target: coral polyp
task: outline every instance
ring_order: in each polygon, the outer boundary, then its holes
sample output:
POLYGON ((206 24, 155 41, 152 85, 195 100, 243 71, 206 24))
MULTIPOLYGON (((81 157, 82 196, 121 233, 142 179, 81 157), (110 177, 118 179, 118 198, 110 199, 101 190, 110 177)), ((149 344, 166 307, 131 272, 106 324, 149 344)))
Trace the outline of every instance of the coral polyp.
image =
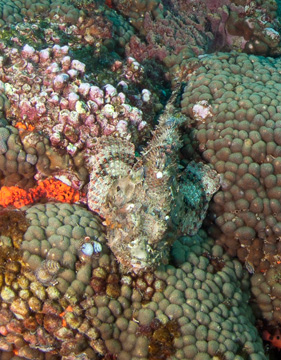
POLYGON ((11 209, 4 209, 0 211, 0 236, 6 237, 10 238, 15 249, 20 249, 21 244, 23 240, 23 236, 28 227, 30 223, 25 216, 25 212, 23 211, 11 209))
POLYGON ((38 281, 44 285, 47 286, 55 283, 55 278, 59 271, 61 267, 58 261, 52 260, 44 260, 38 268, 36 269, 35 274, 38 281))
POLYGON ((167 359, 172 356, 175 352, 175 348, 173 344, 174 339, 180 336, 179 326, 176 321, 169 321, 164 325, 160 323, 157 327, 152 327, 152 333, 150 337, 149 350, 148 360, 163 360, 167 359))

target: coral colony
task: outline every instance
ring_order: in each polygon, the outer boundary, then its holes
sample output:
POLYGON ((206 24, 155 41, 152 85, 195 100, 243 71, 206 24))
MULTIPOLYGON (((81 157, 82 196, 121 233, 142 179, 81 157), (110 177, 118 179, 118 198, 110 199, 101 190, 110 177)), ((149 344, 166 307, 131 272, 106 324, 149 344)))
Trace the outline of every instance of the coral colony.
POLYGON ((280 1, 272 0, 198 0, 194 1, 174 0, 0 0, 0 360, 274 360, 280 358, 281 336, 281 77, 280 1))

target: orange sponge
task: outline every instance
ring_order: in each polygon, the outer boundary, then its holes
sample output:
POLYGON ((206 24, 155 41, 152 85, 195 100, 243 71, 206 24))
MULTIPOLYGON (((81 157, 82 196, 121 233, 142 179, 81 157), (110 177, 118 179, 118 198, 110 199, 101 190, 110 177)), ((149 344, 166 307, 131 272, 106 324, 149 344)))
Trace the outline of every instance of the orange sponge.
POLYGON ((79 201, 80 196, 78 191, 58 180, 53 178, 40 181, 36 187, 28 190, 25 190, 15 186, 8 187, 4 186, 0 189, 0 206, 6 207, 10 205, 15 207, 20 208, 24 206, 38 201, 44 199, 52 200, 62 202, 73 203, 79 201))

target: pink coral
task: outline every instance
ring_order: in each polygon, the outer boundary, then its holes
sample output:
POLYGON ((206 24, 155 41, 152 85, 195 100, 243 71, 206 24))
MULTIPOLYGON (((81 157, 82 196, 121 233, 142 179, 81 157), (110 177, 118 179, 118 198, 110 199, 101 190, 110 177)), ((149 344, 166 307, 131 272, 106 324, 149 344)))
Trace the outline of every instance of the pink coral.
MULTIPOLYGON (((120 92, 111 84, 105 85, 103 89, 84 80, 85 64, 77 60, 71 58, 68 54, 69 47, 56 45, 51 48, 47 48, 39 52, 26 44, 21 51, 4 47, 5 55, 11 57, 11 65, 2 65, 2 69, 5 74, 4 85, 7 81, 12 91, 5 93, 11 103, 11 107, 6 113, 7 118, 11 120, 15 118, 25 121, 27 125, 33 125, 37 131, 41 131, 49 137, 53 146, 63 148, 72 156, 86 147, 92 146, 91 141, 87 143, 87 138, 113 134, 122 138, 132 138, 132 131, 136 137, 137 132, 132 129, 136 128, 140 132, 137 136, 141 139, 141 134, 146 132, 146 123, 143 118, 142 111, 128 104, 125 94, 120 92), (36 62, 36 67, 32 65, 36 62)), ((128 61, 128 65, 134 68, 131 77, 139 77, 142 70, 141 66, 136 62, 128 61)))

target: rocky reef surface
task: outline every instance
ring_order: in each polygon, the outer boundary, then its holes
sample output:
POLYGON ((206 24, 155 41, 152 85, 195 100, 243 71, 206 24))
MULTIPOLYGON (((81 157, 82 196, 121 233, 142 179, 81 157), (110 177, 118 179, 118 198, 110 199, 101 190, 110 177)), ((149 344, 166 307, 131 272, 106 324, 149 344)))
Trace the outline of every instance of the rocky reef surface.
POLYGON ((272 347, 279 348, 281 287, 279 246, 280 234, 280 165, 279 112, 280 64, 280 42, 278 7, 276 1, 182 1, 138 0, 8 1, 0 1, 0 324, 0 359, 7 359, 78 359, 133 360, 192 359, 261 360, 275 357, 274 352, 265 349, 262 338, 272 347))

